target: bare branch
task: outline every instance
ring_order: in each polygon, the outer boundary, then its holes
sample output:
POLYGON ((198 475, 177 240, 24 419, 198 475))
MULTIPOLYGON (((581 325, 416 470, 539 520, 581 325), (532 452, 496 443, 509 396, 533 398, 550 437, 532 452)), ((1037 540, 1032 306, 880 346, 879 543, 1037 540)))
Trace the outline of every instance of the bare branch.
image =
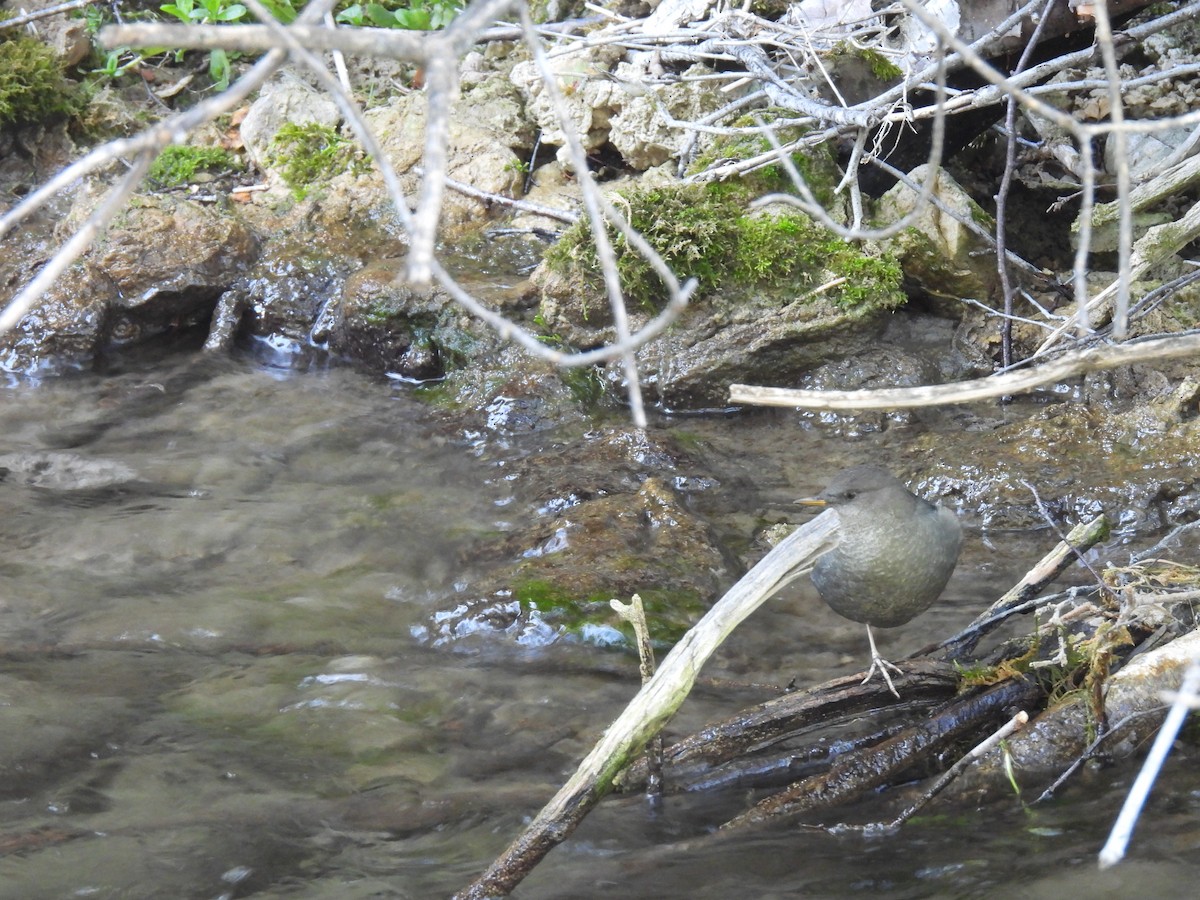
MULTIPOLYGON (((103 26, 98 35, 98 43, 109 50, 124 46, 136 48, 163 47, 204 50, 223 49, 242 52, 267 52, 280 46, 276 28, 269 24, 249 25, 196 25, 140 23, 103 26)), ((338 29, 298 21, 285 28, 306 49, 322 51, 337 50, 347 54, 367 55, 423 63, 431 51, 430 39, 433 33, 376 28, 338 29)))
POLYGON ((38 20, 103 2, 105 0, 69 0, 63 3, 8 18, 0 21, 0 31, 10 28, 20 27, 38 20))
POLYGON ((823 391, 760 387, 738 384, 730 385, 730 402, 736 404, 813 409, 844 410, 895 409, 970 402, 1024 392, 1089 371, 1111 368, 1140 361, 1184 357, 1200 352, 1200 333, 1193 333, 1143 340, 1116 345, 1105 345, 1067 354, 1052 362, 1030 369, 945 385, 853 391, 823 391))

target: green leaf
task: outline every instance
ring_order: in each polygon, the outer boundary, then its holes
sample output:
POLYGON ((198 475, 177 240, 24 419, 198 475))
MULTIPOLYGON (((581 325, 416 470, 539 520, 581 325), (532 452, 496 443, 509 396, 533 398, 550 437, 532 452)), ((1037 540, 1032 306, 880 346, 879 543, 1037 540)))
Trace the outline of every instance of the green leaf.
POLYGON ((209 64, 209 73, 217 90, 222 91, 228 87, 231 74, 229 60, 226 51, 219 49, 215 49, 210 53, 209 64))
POLYGON ((175 17, 186 24, 191 22, 194 7, 193 0, 179 0, 178 3, 167 4, 160 7, 160 11, 175 17))
POLYGON ((376 3, 370 3, 365 8, 366 15, 369 20, 379 27, 396 27, 396 19, 393 13, 389 11, 384 7, 376 3))
POLYGON ((431 20, 429 12, 423 9, 413 8, 406 10, 396 10, 393 15, 401 28, 411 30, 431 30, 431 20))

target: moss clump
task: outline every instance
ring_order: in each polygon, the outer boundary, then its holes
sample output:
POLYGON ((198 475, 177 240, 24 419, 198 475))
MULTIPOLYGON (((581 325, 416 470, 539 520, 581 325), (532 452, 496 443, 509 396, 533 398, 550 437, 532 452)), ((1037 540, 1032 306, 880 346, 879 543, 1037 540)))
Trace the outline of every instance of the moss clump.
MULTIPOLYGON (((827 144, 791 153, 790 159, 819 203, 828 208, 836 203, 834 192, 839 176, 832 149, 827 144)), ((738 178, 711 184, 708 189, 719 195, 744 202, 767 193, 794 191, 794 187, 784 167, 776 163, 764 166, 738 178)), ((757 133, 718 136, 695 160, 688 170, 691 175, 703 172, 722 160, 746 161, 773 151, 773 146, 766 136, 757 133)), ((795 116, 790 111, 772 108, 741 117, 730 124, 732 128, 749 128, 795 116)), ((775 135, 779 144, 784 146, 801 138, 808 130, 795 126, 781 126, 775 135)))
POLYGON ((13 37, 0 37, 0 125, 29 123, 77 113, 83 105, 79 88, 65 78, 50 48, 34 39, 22 35, 13 37))
POLYGON ((167 188, 189 183, 199 171, 218 172, 231 172, 242 168, 240 161, 231 153, 225 149, 214 147, 171 146, 165 149, 155 161, 148 176, 167 188))
POLYGON ((883 82, 892 82, 902 77, 903 71, 885 55, 871 48, 857 46, 843 42, 832 49, 831 56, 835 61, 840 57, 856 59, 865 63, 867 67, 875 78, 883 82))
MULTIPOLYGON (((900 290, 901 270, 892 258, 874 257, 836 237, 801 214, 749 215, 736 201, 698 185, 630 190, 619 203, 628 219, 681 279, 697 278, 702 296, 720 290, 772 291, 789 300, 830 280, 839 280, 822 294, 838 307, 851 308, 870 303, 889 309, 904 303, 900 290)), ((599 293, 603 281, 589 225, 585 220, 571 227, 546 254, 547 265, 599 293)), ((617 256, 618 274, 629 299, 655 309, 662 304, 663 290, 658 276, 642 256, 630 248, 623 235, 610 233, 617 256)))
POLYGON ((302 199, 314 185, 347 171, 357 173, 366 171, 367 163, 353 142, 341 136, 334 127, 315 123, 289 123, 281 128, 273 140, 274 154, 271 162, 280 168, 280 173, 297 199, 302 199))
MULTIPOLYGON (((709 196, 701 187, 656 188, 629 191, 617 200, 631 226, 640 233, 663 258, 679 278, 698 278, 702 292, 715 288, 726 267, 713 250, 733 247, 736 239, 736 204, 709 196)), ((546 253, 546 262, 561 273, 580 273, 584 281, 597 288, 601 285, 601 272, 589 221, 583 220, 569 228, 546 253)), ((610 227, 609 234, 618 258, 618 269, 623 287, 631 299, 650 306, 657 305, 662 294, 661 283, 648 262, 629 246, 623 234, 617 233, 610 227)))

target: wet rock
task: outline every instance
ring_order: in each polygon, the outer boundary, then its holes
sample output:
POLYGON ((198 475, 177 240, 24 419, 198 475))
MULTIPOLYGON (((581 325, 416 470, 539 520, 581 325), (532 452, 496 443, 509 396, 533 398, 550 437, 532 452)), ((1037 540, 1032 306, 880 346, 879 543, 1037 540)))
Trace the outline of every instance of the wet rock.
POLYGON ((729 383, 766 383, 776 386, 793 386, 807 372, 829 359, 868 352, 882 324, 873 312, 840 314, 823 303, 793 303, 781 307, 769 298, 752 297, 743 302, 718 298, 704 308, 687 312, 685 327, 673 329, 638 353, 646 367, 648 380, 668 409, 721 409, 727 405, 729 383))
POLYGON ((6 370, 29 373, 68 366, 89 366, 106 352, 192 328, 208 321, 219 296, 241 275, 258 254, 258 239, 245 225, 224 210, 192 201, 145 195, 127 209, 67 276, 60 280, 12 331, 0 337, 0 363, 6 370))
MULTIPOLYGON (((906 229, 884 243, 900 260, 906 277, 917 284, 930 296, 950 301, 950 312, 957 315, 960 298, 971 298, 984 302, 994 295, 998 278, 994 253, 980 235, 930 202, 926 203, 906 229)), ((990 216, 943 170, 939 169, 932 196, 963 218, 980 226, 984 232, 993 233, 995 226, 990 216)), ((879 215, 883 221, 895 222, 915 211, 919 193, 900 182, 881 198, 879 215)), ((909 178, 918 185, 923 185, 929 176, 928 166, 921 166, 909 172, 909 178)))
POLYGON ((1122 535, 1168 527, 1200 516, 1200 486, 1190 474, 1200 462, 1200 422, 1191 411, 1195 387, 1187 380, 1156 403, 1131 405, 1119 412, 1096 404, 1054 403, 1037 412, 994 423, 989 442, 947 433, 917 435, 913 447, 954 463, 941 465, 938 471, 960 486, 955 493, 966 508, 976 510, 983 527, 1044 528, 1047 516, 1058 523, 1072 523, 1106 512, 1122 535))
POLYGON ((458 432, 482 451, 489 442, 496 440, 503 442, 516 436, 531 434, 586 420, 587 413, 600 403, 605 390, 594 370, 586 369, 561 370, 498 338, 492 333, 463 328, 458 333, 466 340, 459 340, 454 349, 463 361, 461 367, 450 371, 444 381, 426 393, 426 397, 447 407, 449 427, 458 432))
POLYGON ((493 572, 481 586, 472 587, 473 598, 460 601, 435 614, 413 634, 434 645, 456 644, 468 639, 504 638, 525 646, 543 646, 566 638, 605 645, 625 643, 626 639, 607 601, 640 593, 651 615, 652 635, 660 641, 676 641, 730 582, 732 566, 706 523, 683 506, 678 495, 659 478, 647 478, 636 493, 602 495, 570 503, 523 530, 477 552, 478 556, 507 559, 506 572, 493 572))
POLYGON ((404 263, 400 260, 385 260, 368 264, 347 279, 337 300, 324 308, 312 331, 312 339, 319 343, 326 343, 333 352, 346 356, 370 367, 413 379, 429 379, 443 374, 444 367, 434 335, 443 316, 454 311, 449 296, 439 289, 413 290, 401 281, 404 263))
MULTIPOLYGON (((976 371, 968 356, 946 351, 948 346, 953 346, 954 322, 929 315, 900 313, 887 318, 884 332, 866 348, 846 355, 834 355, 802 376, 795 386, 812 390, 845 390, 932 385, 963 377, 976 371)), ((893 425, 908 425, 920 420, 920 412, 910 410, 870 411, 855 413, 801 410, 798 415, 802 424, 851 438, 885 430, 893 425)))

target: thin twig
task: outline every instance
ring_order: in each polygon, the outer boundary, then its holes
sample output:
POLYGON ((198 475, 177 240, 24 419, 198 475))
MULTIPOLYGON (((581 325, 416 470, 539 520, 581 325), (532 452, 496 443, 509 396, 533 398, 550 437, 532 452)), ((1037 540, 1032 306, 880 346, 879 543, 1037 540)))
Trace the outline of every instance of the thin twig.
POLYGON ((38 20, 98 3, 105 2, 105 0, 69 0, 63 3, 4 19, 0 21, 0 31, 10 28, 23 26, 38 20))
MULTIPOLYGON (((628 605, 616 599, 610 600, 610 605, 624 622, 628 622, 633 629, 639 657, 639 671, 642 685, 646 684, 652 679, 656 669, 655 656, 641 595, 634 593, 628 605)), ((646 763, 645 795, 653 802, 661 802, 663 790, 663 739, 660 731, 649 742, 643 757, 646 763)))
POLYGON ((1006 723, 964 755, 936 780, 934 784, 923 793, 920 798, 902 812, 892 821, 874 829, 895 830, 915 815, 965 771, 970 765, 1021 729, 1029 722, 1029 714, 1023 710, 1016 714, 1006 723))
MULTIPOLYGON (((1006 147, 1005 163, 999 189, 996 196, 995 233, 998 273, 1003 299, 1004 317, 1001 324, 1001 351, 1002 365, 1006 368, 1012 364, 1012 331, 1014 303, 1014 295, 1007 255, 1008 201, 1016 163, 1017 126, 1016 121, 1017 104, 1015 97, 1009 96, 1006 105, 1005 121, 1006 147)), ((1015 68, 1014 75, 1025 68, 1039 40, 1043 28, 1047 20, 1050 6, 1058 0, 1047 0, 1037 19, 1036 26, 1015 68)))

